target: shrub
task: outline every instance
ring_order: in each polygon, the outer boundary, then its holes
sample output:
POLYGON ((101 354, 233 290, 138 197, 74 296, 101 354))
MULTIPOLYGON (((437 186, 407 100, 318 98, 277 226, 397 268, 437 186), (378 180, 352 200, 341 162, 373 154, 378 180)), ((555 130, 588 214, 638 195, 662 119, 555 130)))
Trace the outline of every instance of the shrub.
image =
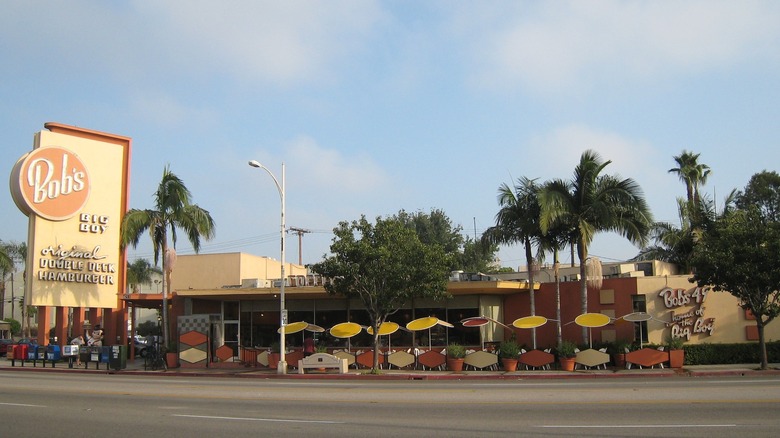
POLYGON ((520 351, 520 346, 516 342, 512 341, 505 341, 500 344, 499 349, 499 354, 501 358, 508 359, 515 359, 519 357, 520 351))
POLYGON ((451 343, 447 348, 447 356, 451 358, 457 359, 464 358, 466 354, 464 347, 456 343, 451 343))
POLYGON ((559 356, 563 358, 572 358, 576 356, 576 351, 575 351, 577 347, 575 343, 567 340, 563 340, 557 351, 559 356))

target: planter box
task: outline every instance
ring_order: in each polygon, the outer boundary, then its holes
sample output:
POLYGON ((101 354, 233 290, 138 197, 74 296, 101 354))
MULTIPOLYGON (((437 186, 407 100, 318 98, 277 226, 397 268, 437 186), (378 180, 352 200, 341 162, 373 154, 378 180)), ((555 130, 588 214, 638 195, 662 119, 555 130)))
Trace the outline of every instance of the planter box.
POLYGON ((669 364, 670 368, 682 368, 684 363, 684 350, 680 349, 681 350, 669 350, 669 364))
POLYGON ((501 358, 502 366, 502 368, 507 372, 513 372, 517 371, 518 359, 501 358))
POLYGON ((460 358, 459 359, 453 358, 449 358, 449 356, 446 360, 447 364, 447 368, 451 371, 456 372, 462 372, 463 369, 464 359, 460 358))
POLYGON ((574 371, 575 366, 576 362, 576 358, 560 358, 559 360, 561 367, 562 370, 567 371, 574 371))

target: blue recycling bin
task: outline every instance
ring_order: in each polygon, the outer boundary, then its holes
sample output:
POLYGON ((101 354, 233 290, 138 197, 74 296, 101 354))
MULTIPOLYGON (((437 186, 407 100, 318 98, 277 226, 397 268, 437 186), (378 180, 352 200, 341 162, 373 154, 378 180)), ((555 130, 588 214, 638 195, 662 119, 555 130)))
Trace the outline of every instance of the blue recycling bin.
POLYGON ((62 353, 60 345, 48 345, 46 348, 46 360, 54 362, 60 361, 62 358, 62 353))
POLYGON ((26 359, 29 361, 33 361, 36 360, 37 356, 37 351, 36 351, 38 346, 34 344, 28 344, 27 351, 27 355, 26 359))

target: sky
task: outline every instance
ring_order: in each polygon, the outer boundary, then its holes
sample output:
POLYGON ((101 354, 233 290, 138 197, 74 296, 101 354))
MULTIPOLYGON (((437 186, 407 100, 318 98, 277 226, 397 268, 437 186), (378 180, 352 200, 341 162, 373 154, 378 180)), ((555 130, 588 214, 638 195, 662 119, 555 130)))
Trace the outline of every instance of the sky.
MULTIPOLYGON (((685 195, 684 186, 669 169, 676 167, 673 157, 688 149, 712 170, 703 190, 721 204, 728 191, 744 188, 753 173, 780 168, 780 2, 772 1, 370 1, 236 1, 170 0, 113 2, 73 0, 66 2, 8 0, 0 3, 0 157, 7 176, 17 159, 32 149, 33 135, 51 121, 132 137, 130 208, 152 208, 154 192, 166 165, 188 185, 195 203, 210 212, 216 223, 216 238, 202 243, 201 253, 240 252, 279 258, 280 198, 271 176, 247 163, 257 159, 279 179, 285 163, 286 226, 310 231, 299 238, 303 264, 319 262, 329 251, 333 229, 340 221, 440 209, 471 239, 496 223, 498 186, 525 177, 539 180, 570 179, 581 154, 590 148, 611 162, 603 173, 636 180, 657 220, 679 224, 675 199, 685 195)), ((0 193, 0 240, 20 242, 26 238, 27 221, 6 190, 0 193)), ((591 245, 591 253, 606 261, 627 260, 639 249, 615 233, 600 233, 591 245)), ((522 247, 502 246, 498 254, 500 265, 516 269, 525 263, 522 247)), ((299 262, 299 239, 294 233, 287 238, 287 261, 299 262)), ((151 244, 144 238, 128 257, 152 259, 151 244)), ((180 254, 194 253, 185 238, 176 245, 180 254)))

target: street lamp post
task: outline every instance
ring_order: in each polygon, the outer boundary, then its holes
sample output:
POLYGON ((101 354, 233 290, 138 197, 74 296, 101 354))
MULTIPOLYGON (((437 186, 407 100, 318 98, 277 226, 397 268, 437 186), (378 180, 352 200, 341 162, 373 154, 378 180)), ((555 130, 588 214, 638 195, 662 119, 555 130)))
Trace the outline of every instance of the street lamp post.
POLYGON ((287 322, 287 314, 285 306, 285 236, 286 232, 285 219, 285 166, 282 162, 281 184, 270 170, 255 160, 250 160, 248 164, 253 167, 265 170, 273 180, 279 192, 281 203, 281 265, 280 302, 280 358, 277 370, 277 374, 286 374, 287 366, 285 356, 286 345, 285 344, 285 326, 287 322))

